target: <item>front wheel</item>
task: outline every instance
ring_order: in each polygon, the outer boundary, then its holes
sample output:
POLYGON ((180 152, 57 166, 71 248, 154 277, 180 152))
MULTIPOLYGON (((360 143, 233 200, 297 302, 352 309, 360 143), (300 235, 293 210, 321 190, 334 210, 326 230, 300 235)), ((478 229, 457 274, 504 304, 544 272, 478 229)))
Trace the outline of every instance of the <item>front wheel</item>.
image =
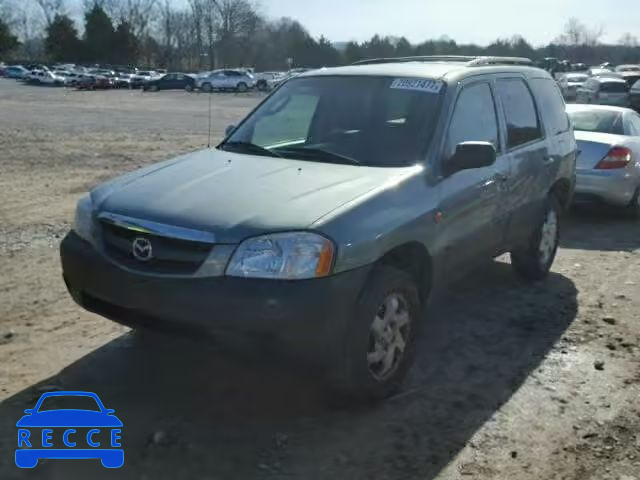
POLYGON ((373 272, 361 296, 347 331, 342 350, 330 376, 332 390, 343 399, 360 402, 379 401, 392 395, 399 390, 406 374, 413 362, 417 324, 421 309, 417 287, 411 277, 401 270, 387 266, 378 266, 373 272))
POLYGON ((246 83, 242 82, 240 82, 237 86, 236 90, 239 92, 245 92, 248 90, 248 86, 246 83))
POLYGON ((185 91, 190 92, 194 91, 193 90, 193 86, 191 84, 187 84, 185 87, 185 91))
POLYGON ((559 243, 561 210, 560 204, 556 197, 552 195, 546 199, 543 219, 531 235, 527 245, 511 252, 511 261, 514 272, 524 280, 530 282, 541 281, 547 277, 556 255, 559 243))
POLYGON ((211 84, 209 83, 204 83, 201 88, 204 92, 208 93, 212 92, 213 89, 211 84))

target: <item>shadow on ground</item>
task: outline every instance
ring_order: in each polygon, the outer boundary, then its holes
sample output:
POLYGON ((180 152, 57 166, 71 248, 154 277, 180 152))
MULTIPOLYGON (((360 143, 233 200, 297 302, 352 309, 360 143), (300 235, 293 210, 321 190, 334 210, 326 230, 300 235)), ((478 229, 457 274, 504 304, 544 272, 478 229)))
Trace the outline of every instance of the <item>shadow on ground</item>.
POLYGON ((205 343, 161 337, 123 336, 71 364, 54 377, 19 393, 0 404, 2 463, 0 478, 60 478, 211 479, 292 478, 319 479, 412 478, 429 480, 437 476, 484 423, 506 402, 543 360, 577 315, 577 292, 572 281, 555 273, 544 284, 528 286, 515 282, 508 264, 495 261, 455 286, 429 309, 417 363, 402 394, 376 407, 352 411, 331 411, 321 400, 313 379, 301 372, 283 373, 288 370, 282 361, 232 359, 205 343), (17 441, 16 422, 52 384, 66 390, 86 390, 98 393, 107 408, 113 408, 123 423, 124 467, 118 470, 103 469, 98 460, 44 460, 33 470, 18 470, 11 462, 17 441))
POLYGON ((561 240, 561 247, 565 248, 574 249, 608 251, 631 251, 640 249, 640 220, 631 218, 628 214, 612 208, 601 206, 582 206, 573 209, 570 216, 566 217, 561 240))

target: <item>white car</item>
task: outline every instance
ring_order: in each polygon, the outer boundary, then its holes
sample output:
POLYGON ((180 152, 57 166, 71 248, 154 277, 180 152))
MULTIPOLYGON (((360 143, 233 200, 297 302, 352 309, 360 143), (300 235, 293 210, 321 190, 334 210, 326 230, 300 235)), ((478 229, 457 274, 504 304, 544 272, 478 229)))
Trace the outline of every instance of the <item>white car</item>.
POLYGON ((38 84, 55 85, 65 85, 65 78, 50 71, 38 70, 33 70, 27 77, 27 82, 38 84))
POLYGON ((558 83, 564 98, 569 101, 571 100, 575 100, 576 98, 577 89, 581 87, 590 77, 585 73, 567 73, 561 77, 558 83))
POLYGON ((615 68, 615 71, 620 73, 631 72, 635 72, 639 74, 640 74, 640 65, 629 64, 627 65, 620 65, 615 68))
POLYGON ((271 90, 280 83, 280 81, 287 75, 283 72, 262 72, 253 74, 256 79, 256 88, 262 91, 271 90))
POLYGON ((629 105, 630 96, 629 92, 630 88, 626 81, 622 77, 612 75, 591 77, 581 86, 576 91, 576 102, 584 104, 596 104, 626 107, 629 105))
POLYGON ((196 87, 203 91, 208 92, 215 90, 234 90, 239 92, 243 92, 256 87, 257 81, 253 74, 242 70, 218 70, 196 77, 196 87))

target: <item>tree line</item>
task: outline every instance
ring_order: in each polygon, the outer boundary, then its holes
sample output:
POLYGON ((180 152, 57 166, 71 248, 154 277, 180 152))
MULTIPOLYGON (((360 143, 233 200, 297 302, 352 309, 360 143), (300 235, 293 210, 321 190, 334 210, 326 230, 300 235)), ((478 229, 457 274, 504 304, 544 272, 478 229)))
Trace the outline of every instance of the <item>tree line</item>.
POLYGON ((0 59, 10 60, 83 63, 88 64, 143 65, 177 70, 194 71, 224 67, 253 67, 259 70, 283 70, 293 67, 317 67, 347 64, 366 58, 420 55, 486 55, 519 56, 535 59, 555 57, 578 63, 597 64, 607 61, 615 64, 640 62, 640 44, 635 36, 627 33, 614 45, 602 45, 603 28, 588 28, 577 19, 570 19, 559 36, 544 47, 535 48, 521 36, 497 40, 486 46, 459 43, 445 37, 412 45, 406 38, 376 35, 368 41, 334 44, 324 37, 314 38, 298 21, 287 18, 268 20, 252 0, 187 0, 182 6, 171 0, 83 0, 81 16, 71 14, 67 0, 0 0, 0 59))

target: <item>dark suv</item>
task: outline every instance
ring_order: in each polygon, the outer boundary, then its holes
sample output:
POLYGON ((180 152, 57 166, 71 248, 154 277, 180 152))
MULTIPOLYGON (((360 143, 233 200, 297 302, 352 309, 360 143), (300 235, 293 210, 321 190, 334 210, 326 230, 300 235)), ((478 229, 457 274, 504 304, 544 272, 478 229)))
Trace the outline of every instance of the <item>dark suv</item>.
POLYGON ((561 213, 571 200, 575 180, 576 144, 559 88, 550 76, 524 59, 445 57, 375 60, 359 65, 308 72, 284 83, 262 102, 239 126, 229 128, 227 137, 218 147, 188 154, 108 181, 79 201, 74 226, 61 245, 64 278, 74 299, 87 309, 128 325, 202 330, 223 337, 230 333, 274 342, 284 350, 314 360, 324 368, 334 387, 360 397, 381 398, 397 390, 413 358, 416 328, 423 319, 423 307, 433 290, 490 258, 510 251, 514 271, 525 280, 540 281, 548 274, 558 247, 561 213))

